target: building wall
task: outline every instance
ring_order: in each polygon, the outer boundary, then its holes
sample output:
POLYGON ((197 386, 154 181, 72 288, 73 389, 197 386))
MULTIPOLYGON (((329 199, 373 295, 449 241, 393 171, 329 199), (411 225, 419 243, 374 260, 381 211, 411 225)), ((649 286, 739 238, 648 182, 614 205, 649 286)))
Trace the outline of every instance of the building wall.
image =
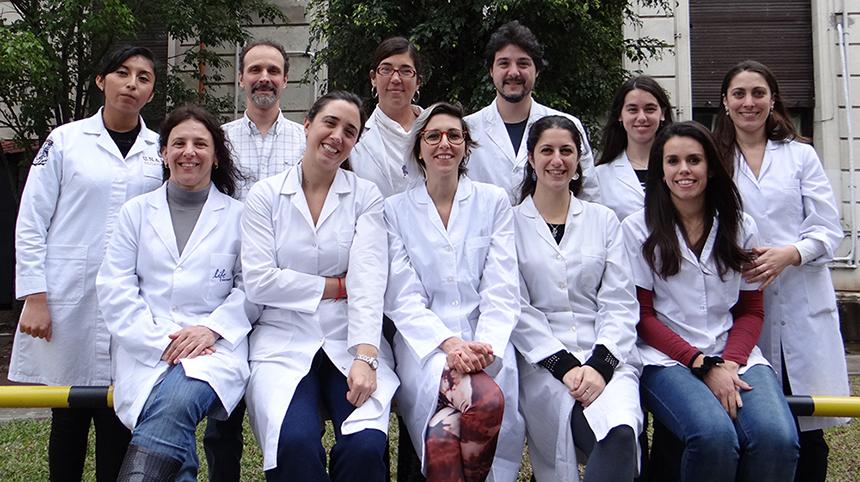
POLYGON ((656 59, 651 59, 646 63, 635 63, 625 59, 624 68, 630 71, 647 74, 655 78, 666 90, 675 109, 676 119, 687 120, 692 118, 692 102, 690 82, 690 76, 681 74, 690 71, 689 30, 689 15, 686 1, 679 1, 666 10, 649 7, 635 6, 639 21, 635 24, 629 22, 624 25, 624 34, 626 38, 653 37, 669 45, 660 51, 656 59))

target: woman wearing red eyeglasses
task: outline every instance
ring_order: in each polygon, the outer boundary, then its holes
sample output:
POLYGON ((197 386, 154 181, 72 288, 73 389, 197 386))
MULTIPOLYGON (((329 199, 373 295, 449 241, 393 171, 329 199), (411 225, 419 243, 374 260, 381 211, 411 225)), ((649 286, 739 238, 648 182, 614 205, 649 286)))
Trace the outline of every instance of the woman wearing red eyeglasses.
POLYGON ((517 365, 509 338, 520 313, 517 263, 512 213, 506 193, 498 187, 471 181, 463 175, 470 148, 474 146, 460 108, 443 102, 427 108, 416 120, 411 154, 426 181, 386 200, 385 213, 389 237, 389 277, 384 310, 398 329, 393 342, 401 382, 398 405, 422 464, 422 470, 430 481, 485 480, 491 473, 494 480, 515 481, 521 460, 524 424, 517 411, 517 365))

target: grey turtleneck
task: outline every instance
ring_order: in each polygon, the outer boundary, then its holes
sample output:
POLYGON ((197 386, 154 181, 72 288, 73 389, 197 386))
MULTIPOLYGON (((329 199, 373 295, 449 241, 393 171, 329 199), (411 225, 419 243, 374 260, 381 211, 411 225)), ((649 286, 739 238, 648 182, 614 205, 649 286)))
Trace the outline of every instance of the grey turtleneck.
POLYGON ((199 191, 190 191, 183 188, 172 181, 168 181, 167 186, 167 199, 178 250, 179 254, 181 255, 198 219, 209 193, 209 187, 199 191))

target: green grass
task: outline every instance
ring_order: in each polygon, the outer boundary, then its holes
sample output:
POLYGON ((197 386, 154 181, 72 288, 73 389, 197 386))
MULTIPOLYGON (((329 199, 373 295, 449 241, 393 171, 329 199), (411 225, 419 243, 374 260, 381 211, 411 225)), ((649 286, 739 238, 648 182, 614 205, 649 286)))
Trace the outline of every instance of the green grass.
MULTIPOLYGON (((49 419, 27 419, 0 423, 0 481, 25 481, 48 480, 47 451, 47 444, 50 428, 49 419)), ((246 419, 245 426, 245 449, 242 460, 242 481, 265 481, 262 469, 262 453, 254 438, 246 419)), ((399 436, 396 420, 392 417, 389 433, 391 440, 389 451, 391 466, 391 481, 396 480, 397 443, 399 436)), ((94 433, 90 431, 88 452, 83 481, 94 481, 94 433)), ((208 471, 202 445, 203 424, 198 428, 197 437, 198 443, 197 448, 201 464, 198 479, 202 481, 208 480, 208 471)), ((334 441, 333 431, 330 422, 326 422, 326 432, 322 441, 326 447, 331 447, 334 441)), ((519 481, 528 482, 532 472, 525 453, 524 464, 525 470, 521 470, 519 481)))
MULTIPOLYGON (((50 423, 45 419, 11 421, 0 423, 0 481, 27 481, 48 480, 47 455, 47 445, 50 423)), ((831 448, 828 480, 835 482, 849 482, 860 481, 860 421, 855 421, 850 424, 830 429, 826 432, 826 438, 831 448)), ((242 463, 242 481, 265 481, 262 471, 262 454, 253 437, 246 421, 245 428, 246 445, 242 463)), ((390 437, 391 480, 396 480, 396 469, 398 432, 396 421, 392 420, 389 433, 390 437)), ((91 431, 88 454, 83 480, 94 481, 93 453, 94 440, 91 431)), ((202 426, 198 431, 198 450, 201 460, 199 480, 207 480, 207 469, 202 447, 202 426)), ((527 482, 531 475, 531 468, 525 453, 524 462, 517 481, 527 482)), ((329 448, 334 441, 330 422, 326 422, 327 428, 323 443, 329 448)), ((853 376, 851 380, 853 396, 860 396, 860 376, 853 376)))
MULTIPOLYGON (((853 482, 860 481, 860 420, 854 420, 848 424, 828 429, 825 436, 830 448, 830 455, 828 471, 828 481, 841 482, 853 482)), ((860 396, 860 376, 852 376, 850 379, 852 396, 860 396)))

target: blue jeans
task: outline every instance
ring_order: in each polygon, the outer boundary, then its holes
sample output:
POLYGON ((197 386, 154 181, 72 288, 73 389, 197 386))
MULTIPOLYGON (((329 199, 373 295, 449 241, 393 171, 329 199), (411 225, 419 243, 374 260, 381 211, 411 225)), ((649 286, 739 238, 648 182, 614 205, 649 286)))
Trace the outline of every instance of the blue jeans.
POLYGON ((180 363, 170 367, 161 382, 154 387, 145 404, 132 435, 131 444, 147 448, 164 455, 183 462, 182 467, 175 481, 188 482, 197 481, 198 461, 196 451, 196 426, 206 415, 217 400, 217 395, 207 382, 187 377, 180 363))
POLYGON ((799 451, 798 435, 790 412, 772 369, 762 364, 749 368, 740 378, 752 386, 753 390, 741 392, 743 407, 738 410, 737 419, 733 421, 707 386, 693 375, 686 367, 676 365, 668 367, 645 366, 640 382, 644 402, 656 418, 678 437, 685 445, 681 465, 681 480, 701 482, 712 481, 792 481, 799 451))
POLYGON ((300 381, 283 420, 279 437, 277 457, 277 467, 265 472, 267 481, 338 482, 382 482, 388 479, 385 457, 387 450, 387 434, 378 430, 367 429, 345 436, 339 429, 355 408, 345 399, 348 388, 346 378, 332 363, 321 349, 315 356, 309 373, 300 381), (321 405, 328 411, 334 428, 336 441, 331 451, 331 477, 326 472, 326 453, 321 441, 321 420, 319 409, 321 405))

